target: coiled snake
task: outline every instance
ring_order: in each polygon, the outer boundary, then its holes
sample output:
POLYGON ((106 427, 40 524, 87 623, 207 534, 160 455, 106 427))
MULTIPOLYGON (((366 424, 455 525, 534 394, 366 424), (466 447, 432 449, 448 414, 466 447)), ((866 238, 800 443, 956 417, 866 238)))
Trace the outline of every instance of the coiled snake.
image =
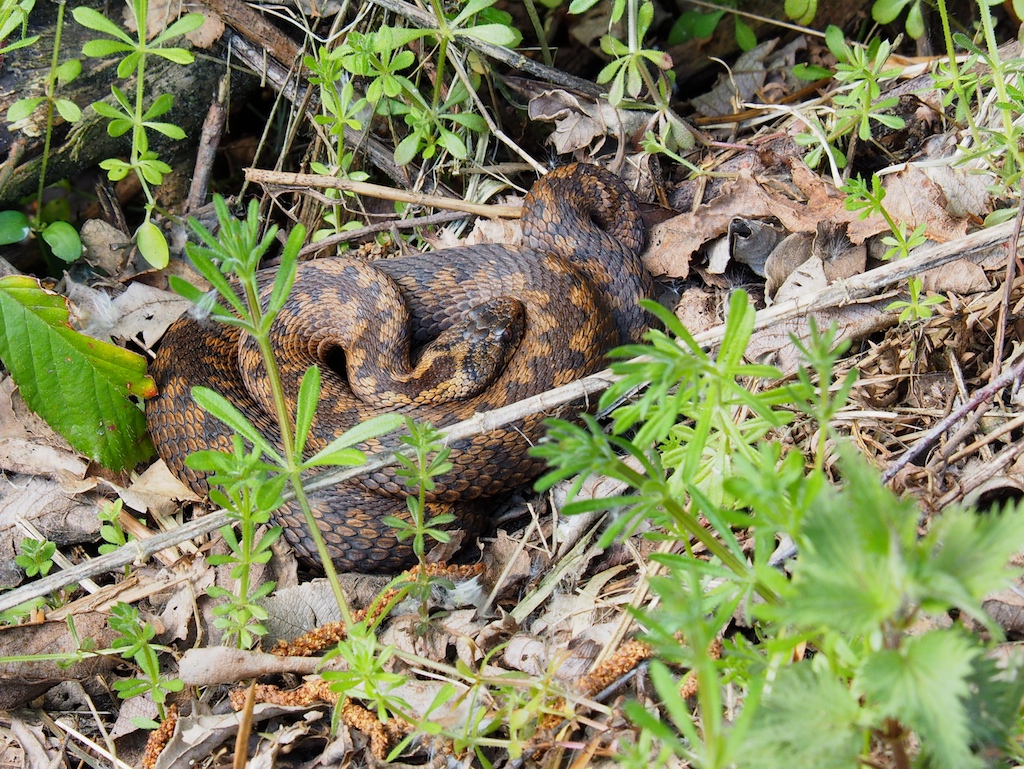
MULTIPOLYGON (((393 409, 441 427, 565 384, 603 368, 609 348, 638 341, 647 324, 637 301, 652 294, 652 280, 638 259, 645 235, 635 197, 617 177, 595 166, 576 164, 552 171, 534 185, 524 202, 522 246, 478 245, 370 263, 347 258, 330 258, 301 264, 290 298, 274 325, 275 347, 291 403, 303 371, 315 362, 322 368, 323 389, 308 448, 313 453, 358 422, 393 409)), ((189 397, 192 386, 203 385, 222 393, 274 442, 278 435, 270 395, 262 381, 255 345, 231 326, 185 316, 168 329, 151 371, 161 392, 147 404, 147 421, 159 454, 178 477, 203 494, 207 489, 204 479, 183 465, 186 455, 200 449, 231 450, 231 434, 219 421, 204 414, 189 397)), ((403 482, 388 468, 313 495, 314 511, 336 565, 343 570, 390 571, 407 566, 413 552, 381 520, 386 515, 408 516, 403 482)), ((453 469, 439 479, 427 513, 453 512, 459 527, 476 527, 486 515, 486 498, 531 480, 542 470, 541 462, 526 455, 526 448, 542 436, 544 415, 534 415, 506 428, 451 444, 453 469)), ((298 509, 287 505, 274 514, 287 540, 302 556, 315 562, 316 550, 298 509)), ((387 440, 361 446, 368 452, 395 444, 387 440)))

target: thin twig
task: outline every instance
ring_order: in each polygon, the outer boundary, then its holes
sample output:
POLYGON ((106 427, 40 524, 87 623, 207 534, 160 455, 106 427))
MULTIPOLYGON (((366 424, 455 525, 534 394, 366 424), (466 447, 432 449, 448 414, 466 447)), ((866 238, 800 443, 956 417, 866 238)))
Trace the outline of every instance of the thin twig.
POLYGON ((1017 245, 1020 236, 1022 221, 1024 217, 1024 199, 1019 205, 1017 214, 1014 221, 1014 231, 1007 250, 1002 301, 1000 305, 995 340, 993 347, 993 356, 990 380, 998 376, 1002 363, 1006 332, 1006 325, 1015 275, 1018 249, 1017 245))
POLYGON ((269 186, 320 189, 338 189, 372 197, 449 210, 460 211, 489 218, 520 218, 522 207, 473 203, 457 198, 451 198, 421 193, 414 193, 390 187, 340 178, 334 176, 271 171, 257 168, 246 168, 245 173, 246 181, 269 186))
POLYGON ((887 468, 882 475, 882 482, 886 483, 905 467, 923 455, 951 426, 988 400, 1002 389, 1020 379, 1024 372, 1024 357, 1017 364, 975 392, 972 397, 926 432, 918 442, 887 468))

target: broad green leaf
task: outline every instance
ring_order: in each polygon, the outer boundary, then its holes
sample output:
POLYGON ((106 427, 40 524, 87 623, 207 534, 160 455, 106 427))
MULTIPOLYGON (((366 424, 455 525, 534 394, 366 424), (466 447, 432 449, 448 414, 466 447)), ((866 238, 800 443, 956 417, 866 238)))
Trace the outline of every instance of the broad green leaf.
POLYGON ((77 78, 81 72, 82 66, 80 60, 76 59, 69 59, 56 68, 56 73, 58 80, 61 84, 66 84, 71 82, 77 78))
POLYGON ((872 18, 877 22, 881 24, 888 24, 895 20, 906 6, 912 0, 877 0, 872 6, 872 18))
POLYGON ((149 264, 159 269, 167 266, 169 259, 169 248, 163 234, 157 225, 147 220, 138 229, 136 233, 136 240, 140 251, 149 264))
POLYGON ((784 7, 787 17, 800 25, 808 25, 813 21, 817 8, 817 0, 786 0, 784 7))
POLYGON ((460 30, 455 34, 471 38, 495 45, 511 48, 517 47, 522 40, 522 34, 512 27, 501 24, 483 24, 460 30))
POLYGON ((50 248, 54 255, 65 262, 73 262, 82 255, 82 244, 78 233, 72 225, 63 221, 55 221, 49 225, 42 231, 41 236, 50 248))
POLYGON ((79 121, 82 116, 81 109, 73 102, 67 99, 61 98, 55 99, 55 107, 62 118, 69 123, 74 123, 79 121))
POLYGON ((28 218, 22 213, 18 211, 9 210, 5 211, 0 211, 0 245, 6 245, 20 242, 29 236, 31 228, 28 218))
POLYGON ((44 97, 33 97, 18 100, 11 104, 8 110, 7 117, 8 122, 13 123, 29 117, 44 100, 44 97))
POLYGON ((27 404, 65 438, 77 450, 103 465, 116 470, 131 467, 152 454, 152 446, 147 437, 144 412, 133 399, 155 395, 155 384, 145 373, 145 359, 126 350, 81 334, 70 327, 67 301, 61 296, 43 290, 35 279, 24 276, 10 276, 0 280, 0 357, 17 384, 27 404))

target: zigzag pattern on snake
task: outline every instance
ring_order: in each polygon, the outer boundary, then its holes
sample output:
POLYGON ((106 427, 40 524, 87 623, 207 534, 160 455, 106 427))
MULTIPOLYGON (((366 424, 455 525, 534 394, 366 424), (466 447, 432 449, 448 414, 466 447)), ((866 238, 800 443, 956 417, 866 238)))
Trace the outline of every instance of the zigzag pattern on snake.
MULTIPOLYGON (((639 340, 647 324, 638 300, 652 294, 653 282, 638 258, 646 239, 635 198, 619 178, 595 166, 576 164, 552 171, 535 184, 524 203, 522 246, 478 245, 374 262, 338 257, 303 263, 288 301, 273 327, 274 343, 289 399, 293 404, 302 372, 315 362, 322 370, 323 390, 308 447, 311 454, 360 421, 394 409, 441 427, 571 382, 604 368, 608 349, 639 340)), ((189 393, 197 384, 217 390, 242 411, 273 442, 279 435, 255 345, 230 326, 185 315, 167 331, 151 371, 161 392, 147 404, 147 420, 159 454, 176 475, 201 494, 208 490, 204 479, 183 465, 186 455, 200 449, 232 450, 230 431, 195 405, 189 393)), ((314 511, 336 565, 342 570, 389 571, 404 568, 412 558, 410 543, 400 543, 381 519, 386 515, 408 516, 403 482, 388 468, 313 495, 314 511)), ((542 414, 510 426, 451 445, 453 469, 440 478, 430 498, 428 514, 455 513, 457 527, 477 528, 486 516, 487 498, 533 479, 543 467, 525 451, 543 435, 542 414)), ((307 560, 316 561, 316 550, 299 511, 288 505, 274 513, 287 541, 307 560)), ((368 452, 394 445, 394 439, 360 446, 368 452)))

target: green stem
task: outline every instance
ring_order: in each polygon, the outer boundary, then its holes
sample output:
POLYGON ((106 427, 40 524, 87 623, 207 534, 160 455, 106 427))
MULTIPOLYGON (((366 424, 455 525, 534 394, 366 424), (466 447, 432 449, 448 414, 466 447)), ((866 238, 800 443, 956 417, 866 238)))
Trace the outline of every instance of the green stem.
POLYGON ((976 146, 981 146, 982 138, 975 120, 974 115, 967 98, 960 75, 959 66, 956 60, 956 51, 952 36, 951 27, 945 0, 938 0, 936 6, 939 12, 943 31, 944 42, 949 63, 952 88, 964 110, 972 138, 976 146))
POLYGON ((352 617, 339 581, 338 576, 302 485, 301 472, 302 457, 296 455, 292 422, 293 416, 289 411, 277 362, 267 333, 253 333, 262 326, 263 315, 254 275, 244 282, 246 300, 252 314, 253 328, 251 332, 256 340, 265 365, 279 425, 281 442, 285 455, 285 470, 295 494, 295 500, 301 509, 309 531, 347 627, 352 627, 352 617))
MULTIPOLYGON (((996 89, 999 104, 1004 106, 998 107, 1002 121, 1004 136, 1009 137, 1013 135, 1013 117, 1008 106, 1011 102, 1006 87, 1004 65, 1000 57, 994 33, 994 29, 990 7, 986 1, 978 3, 990 63, 992 70, 993 84, 996 89)), ((1013 170, 1015 175, 1022 166, 1021 152, 1016 143, 1006 143, 1014 166, 1013 170)))
POLYGON ((41 217, 43 206, 43 197, 51 143, 53 123, 53 114, 55 106, 56 76, 58 65, 65 4, 64 0, 60 0, 58 4, 58 11, 53 50, 49 74, 46 83, 46 123, 43 152, 37 198, 37 207, 36 216, 37 224, 41 227, 41 217))
POLYGON ((545 30, 537 12, 534 0, 525 0, 525 6, 528 16, 536 34, 541 48, 542 58, 546 66, 553 67, 553 60, 546 36, 545 30))

